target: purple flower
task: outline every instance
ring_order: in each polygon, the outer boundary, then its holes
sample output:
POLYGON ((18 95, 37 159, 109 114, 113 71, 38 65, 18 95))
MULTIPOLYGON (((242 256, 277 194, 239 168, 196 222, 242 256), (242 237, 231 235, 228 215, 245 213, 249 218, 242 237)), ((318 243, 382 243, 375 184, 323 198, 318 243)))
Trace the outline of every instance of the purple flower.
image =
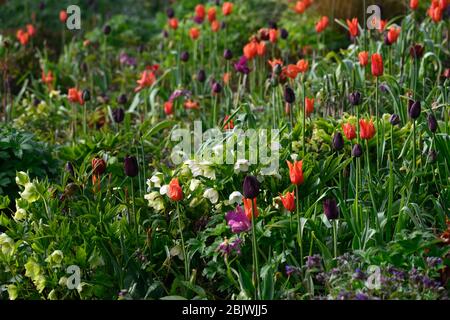
POLYGON ((223 255, 228 255, 232 253, 233 251, 237 253, 236 254, 240 255, 241 253, 240 245, 242 242, 243 241, 239 238, 236 238, 235 240, 231 242, 227 239, 225 237, 225 240, 219 245, 218 250, 219 252, 220 250, 223 255))
POLYGON ((291 275, 299 272, 298 268, 297 268, 294 266, 286 265, 285 268, 286 274, 287 276, 291 276, 291 275))
POLYGON ((123 52, 122 52, 119 57, 120 63, 122 65, 126 65, 135 67, 137 66, 137 62, 136 59, 123 52))
POLYGON ((352 279, 359 280, 364 280, 366 277, 365 273, 360 269, 358 267, 355 271, 355 272, 352 277, 354 278, 352 279))
POLYGON ((191 93, 189 90, 181 89, 176 89, 171 95, 169 98, 169 101, 172 102, 178 98, 182 96, 186 97, 190 97, 191 93))
POLYGON ((239 233, 247 231, 250 229, 251 225, 250 221, 247 217, 243 209, 238 205, 234 211, 231 211, 227 212, 226 217, 225 216, 228 226, 230 226, 233 233, 239 233))
POLYGON ((368 300, 368 296, 366 294, 362 293, 358 293, 355 295, 355 299, 358 300, 368 300))
POLYGON ((250 72, 250 70, 247 63, 248 61, 246 57, 244 56, 242 56, 239 60, 239 61, 234 64, 234 67, 236 71, 241 73, 244 74, 249 74, 250 72))
POLYGON ((309 269, 316 269, 314 268, 320 269, 321 267, 321 259, 320 255, 316 254, 312 256, 307 256, 306 267, 309 269))

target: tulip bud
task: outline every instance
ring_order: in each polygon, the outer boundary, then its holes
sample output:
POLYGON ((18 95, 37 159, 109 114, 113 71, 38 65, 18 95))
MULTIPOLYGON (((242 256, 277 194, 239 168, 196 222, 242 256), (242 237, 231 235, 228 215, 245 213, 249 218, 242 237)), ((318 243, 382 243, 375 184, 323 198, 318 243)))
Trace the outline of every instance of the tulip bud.
POLYGON ((105 25, 103 29, 103 33, 106 35, 109 35, 111 32, 111 27, 109 25, 105 25))
POLYGON ((409 115, 412 119, 416 119, 420 116, 421 110, 421 103, 420 101, 416 101, 415 103, 414 101, 409 109, 409 115))
POLYGON ((175 15, 174 9, 172 8, 168 8, 166 11, 167 17, 170 19, 174 17, 175 15))
POLYGON ((342 150, 344 147, 344 140, 342 135, 340 132, 336 132, 333 137, 332 143, 333 149, 335 149, 337 151, 342 150))
POLYGON ((222 89, 222 85, 221 87, 220 83, 216 82, 214 82, 212 86, 212 92, 216 94, 217 94, 221 93, 222 89))
POLYGON ((333 220, 338 218, 339 214, 339 210, 337 206, 336 200, 331 198, 329 199, 325 199, 323 203, 324 214, 325 214, 328 219, 329 220, 333 220))
POLYGON ((362 149, 361 145, 359 144, 355 144, 352 149, 352 156, 357 158, 361 157, 363 152, 362 149))
POLYGON ((116 123, 121 123, 124 119, 124 114, 125 116, 124 109, 120 108, 117 108, 112 111, 113 118, 116 123))
POLYGON ((233 55, 231 50, 229 49, 225 49, 224 53, 224 57, 227 61, 228 60, 232 59, 233 55))
POLYGON ((400 119, 399 115, 395 114, 392 114, 390 117, 390 123, 393 125, 398 125, 400 123, 400 119))
POLYGON ((205 82, 206 78, 206 74, 204 70, 202 69, 200 70, 199 71, 197 75, 197 80, 202 83, 205 82))
POLYGON ((360 104, 361 102, 361 93, 357 91, 350 93, 349 98, 350 103, 354 106, 356 106, 360 104))
POLYGON ((117 102, 122 105, 125 105, 127 102, 127 98, 126 94, 122 94, 117 98, 117 102))
POLYGON ((258 196, 259 192, 260 185, 259 182, 255 176, 253 176, 249 175, 245 177, 243 184, 243 193, 245 198, 252 199, 256 198, 258 196))
POLYGON ((138 175, 138 166, 137 159, 133 156, 126 156, 124 160, 124 170, 126 175, 130 177, 134 177, 138 175))
POLYGON ((288 31, 286 29, 282 28, 280 31, 280 37, 283 39, 287 39, 289 35, 288 31))
POLYGON ((85 89, 84 91, 83 89, 82 96, 82 100, 86 102, 87 101, 89 101, 91 97, 90 92, 89 90, 85 89))
POLYGON ((292 104, 295 102, 295 94, 293 90, 288 86, 286 86, 284 92, 284 98, 287 103, 292 104))
POLYGON ((428 124, 428 127, 431 132, 434 133, 437 131, 438 125, 436 118, 434 115, 435 114, 430 113, 428 116, 427 120, 428 124))
POLYGON ((186 62, 189 60, 189 53, 186 51, 185 51, 181 53, 180 56, 181 61, 186 62))
POLYGON ((106 169, 106 163, 103 159, 95 157, 96 158, 93 158, 91 162, 94 176, 95 175, 100 175, 104 173, 106 169))

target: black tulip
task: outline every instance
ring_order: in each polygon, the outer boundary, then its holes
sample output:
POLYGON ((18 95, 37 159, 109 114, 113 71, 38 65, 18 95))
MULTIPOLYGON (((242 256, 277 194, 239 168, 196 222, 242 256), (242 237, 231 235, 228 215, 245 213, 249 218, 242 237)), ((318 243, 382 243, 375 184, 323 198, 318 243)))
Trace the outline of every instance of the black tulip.
POLYGON ((221 93, 222 89, 222 85, 221 87, 220 83, 216 82, 214 82, 212 86, 212 89, 213 93, 217 94, 221 93))
POLYGON ((103 29, 103 33, 106 35, 109 35, 111 32, 111 27, 109 25, 105 25, 103 29))
POLYGON ((409 115, 412 119, 416 119, 420 116, 421 110, 421 103, 420 101, 416 101, 415 103, 414 101, 409 109, 409 115))
POLYGON ((197 76, 197 80, 202 83, 205 82, 206 78, 206 74, 204 70, 202 68, 200 71, 199 69, 197 76))
POLYGON ((126 156, 124 160, 124 170, 126 175, 130 177, 134 177, 138 175, 138 166, 137 159, 133 156, 126 156))
POLYGON ((344 147, 344 140, 342 135, 340 132, 336 132, 333 137, 332 144, 334 150, 338 151, 343 149, 344 147))
POLYGON ((128 99, 127 98, 126 94, 122 94, 117 98, 117 102, 122 105, 125 105, 126 104, 128 99))
POLYGON ((69 172, 69 175, 73 177, 74 175, 74 170, 73 166, 71 162, 67 162, 64 168, 64 169, 68 174, 69 172))
POLYGON ((229 49, 225 49, 224 51, 224 55, 223 55, 226 60, 228 60, 232 59, 233 55, 231 50, 229 49))
POLYGON ((243 184, 243 189, 244 197, 249 199, 253 199, 257 197, 259 193, 259 190, 260 186, 259 182, 255 176, 254 176, 249 175, 245 177, 243 184))
POLYGON ((289 35, 288 31, 286 29, 282 28, 280 31, 280 37, 283 39, 287 39, 289 35))
POLYGON ((112 111, 113 118, 116 123, 121 123, 124 119, 125 113, 123 108, 117 108, 112 111))
POLYGON ((293 90, 288 86, 286 86, 284 92, 284 96, 285 102, 290 103, 288 104, 293 104, 295 101, 295 94, 293 90))
POLYGON ((361 145, 359 144, 355 144, 352 149, 352 156, 357 158, 361 157, 363 152, 362 149, 361 145))
POLYGON ((349 102, 354 106, 360 105, 361 101, 361 93, 357 91, 350 93, 349 98, 349 102))
POLYGON ((385 83, 381 83, 383 84, 380 84, 379 88, 382 93, 387 93, 389 92, 389 88, 387 84, 385 83))
POLYGON ((180 57, 181 61, 186 62, 189 60, 189 53, 187 51, 183 51, 180 55, 180 57))
POLYGON ((438 125, 436 118, 434 115, 435 114, 430 113, 428 116, 427 120, 428 124, 428 127, 431 132, 434 133, 437 131, 438 125))
POLYGON ((91 95, 89 90, 88 89, 84 89, 86 90, 83 90, 82 95, 82 100, 85 101, 85 102, 90 100, 91 99, 91 95))
POLYGON ((339 210, 337 206, 336 200, 332 198, 330 198, 324 200, 323 205, 324 213, 328 219, 329 220, 333 220, 338 218, 339 216, 339 210))
POLYGON ((390 117, 390 123, 393 125, 398 125, 400 123, 400 119, 399 115, 395 114, 392 114, 390 117))
POLYGON ((174 9, 172 8, 168 8, 166 11, 167 17, 169 18, 173 18, 175 15, 174 9))

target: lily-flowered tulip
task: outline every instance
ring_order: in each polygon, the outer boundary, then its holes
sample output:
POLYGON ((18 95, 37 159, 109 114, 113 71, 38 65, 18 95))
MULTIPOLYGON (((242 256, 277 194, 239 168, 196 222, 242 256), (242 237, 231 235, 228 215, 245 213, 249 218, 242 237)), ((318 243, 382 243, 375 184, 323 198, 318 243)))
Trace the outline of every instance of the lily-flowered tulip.
POLYGON ((42 72, 41 79, 43 83, 47 85, 47 86, 51 86, 53 84, 54 78, 53 73, 50 71, 47 72, 47 75, 43 70, 42 72))
POLYGON ((353 18, 352 20, 347 19, 346 22, 349 29, 350 36, 354 38, 358 36, 359 32, 358 24, 358 20, 357 18, 353 18))
POLYGON ((149 70, 144 70, 141 74, 140 79, 137 81, 138 87, 135 88, 135 92, 138 92, 147 87, 149 87, 155 83, 156 79, 154 72, 153 72, 149 70))
POLYGON ((293 165, 290 161, 287 161, 288 166, 289 168, 289 172, 291 183, 295 185, 299 185, 303 183, 304 179, 302 167, 303 166, 303 162, 302 160, 300 161, 295 161, 293 165))
POLYGON ((293 104, 295 101, 295 94, 293 90, 288 86, 286 86, 284 92, 284 99, 286 103, 293 104))
POLYGON ((360 104, 361 102, 361 93, 357 91, 350 93, 349 98, 349 102, 354 106, 356 106, 360 104))
POLYGON ((269 32, 269 40, 271 43, 275 43, 277 41, 278 37, 278 30, 276 29, 270 29, 269 32))
POLYGON ((230 227, 232 232, 235 233, 239 233, 248 231, 251 227, 251 223, 245 212, 242 208, 242 207, 238 205, 234 211, 230 211, 226 214, 225 218, 229 227, 230 227))
POLYGON ((382 76, 384 71, 383 60, 381 55, 377 53, 376 53, 372 55, 371 60, 371 67, 372 75, 376 77, 378 77, 382 76))
POLYGON ((24 31, 21 29, 17 31, 16 36, 16 37, 21 44, 22 45, 24 46, 29 42, 30 36, 27 31, 24 31))
POLYGON ((390 117, 390 118, 389 122, 390 120, 391 125, 398 125, 400 123, 400 119, 399 115, 396 114, 392 114, 390 117))
POLYGON ((305 97, 305 107, 306 115, 309 116, 314 110, 314 104, 315 100, 316 99, 312 98, 305 97))
POLYGON ((179 201, 183 199, 183 192, 180 185, 179 184, 178 178, 173 178, 169 184, 167 193, 170 199, 174 201, 179 201))
POLYGON ((342 127, 343 131, 346 138, 351 141, 352 140, 356 138, 356 130, 355 126, 349 123, 346 123, 342 125, 342 127))
POLYGON ((298 64, 296 64, 300 73, 304 73, 308 71, 309 66, 309 62, 307 60, 303 59, 300 60, 296 63, 298 64))
POLYGON ((247 56, 242 56, 239 60, 239 61, 234 64, 234 67, 237 72, 244 74, 248 74, 250 73, 250 69, 248 66, 248 61, 246 57, 247 56))
POLYGON ((245 198, 243 199, 245 215, 247 216, 248 220, 252 221, 253 211, 254 208, 254 215, 256 219, 259 215, 259 212, 257 206, 256 198, 251 199, 249 198, 245 198), (253 203, 253 207, 252 209, 252 202, 253 203))
POLYGON ((291 212, 295 211, 296 206, 295 205, 295 199, 294 190, 293 192, 289 192, 284 196, 280 194, 280 198, 283 205, 285 209, 291 212))
POLYGON ((410 2, 409 6, 411 10, 415 10, 417 9, 419 4, 419 0, 410 0, 410 2))
POLYGON ((368 65, 369 61, 369 53, 367 51, 363 51, 358 54, 358 57, 360 65, 364 67, 364 66, 368 65))
POLYGON ((194 27, 189 30, 189 36, 190 36, 192 40, 194 40, 198 39, 200 35, 200 31, 199 29, 194 27))
POLYGON ((360 127, 360 138, 365 140, 369 140, 373 138, 376 132, 376 130, 372 119, 370 120, 360 119, 359 123, 360 127))
POLYGON ((249 175, 244 178, 243 187, 243 194, 245 198, 247 198, 252 199, 257 197, 259 193, 260 184, 256 177, 254 176, 249 175))
POLYGON ((324 16, 316 23, 315 28, 316 32, 319 33, 323 32, 327 27, 329 23, 329 18, 326 16, 324 16))
POLYGON ((401 30, 400 28, 395 27, 391 27, 388 32, 387 36, 388 44, 392 44, 396 42, 400 34, 401 30))
POLYGON ((82 96, 82 92, 78 90, 75 88, 70 88, 68 91, 68 100, 73 103, 77 103, 81 105, 85 104, 84 103, 82 96))
POLYGON ((222 12, 224 16, 227 16, 231 14, 233 10, 233 3, 229 2, 224 2, 222 8, 222 12))

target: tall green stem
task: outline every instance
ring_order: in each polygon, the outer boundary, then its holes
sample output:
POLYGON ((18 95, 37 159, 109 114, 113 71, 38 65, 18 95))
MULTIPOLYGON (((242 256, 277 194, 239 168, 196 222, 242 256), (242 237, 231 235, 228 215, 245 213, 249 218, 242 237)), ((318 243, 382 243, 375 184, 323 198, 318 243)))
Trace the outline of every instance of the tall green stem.
POLYGON ((185 272, 185 280, 188 281, 189 281, 189 270, 187 257, 186 252, 185 245, 182 228, 181 217, 181 213, 179 209, 179 205, 177 201, 177 209, 176 207, 178 219, 178 224, 181 240, 181 249, 183 257, 185 272))
POLYGON ((258 254, 258 250, 256 236, 256 216, 255 212, 254 199, 251 199, 252 209, 252 238, 253 260, 253 274, 255 289, 255 300, 259 300, 260 296, 260 282, 259 271, 258 254))

